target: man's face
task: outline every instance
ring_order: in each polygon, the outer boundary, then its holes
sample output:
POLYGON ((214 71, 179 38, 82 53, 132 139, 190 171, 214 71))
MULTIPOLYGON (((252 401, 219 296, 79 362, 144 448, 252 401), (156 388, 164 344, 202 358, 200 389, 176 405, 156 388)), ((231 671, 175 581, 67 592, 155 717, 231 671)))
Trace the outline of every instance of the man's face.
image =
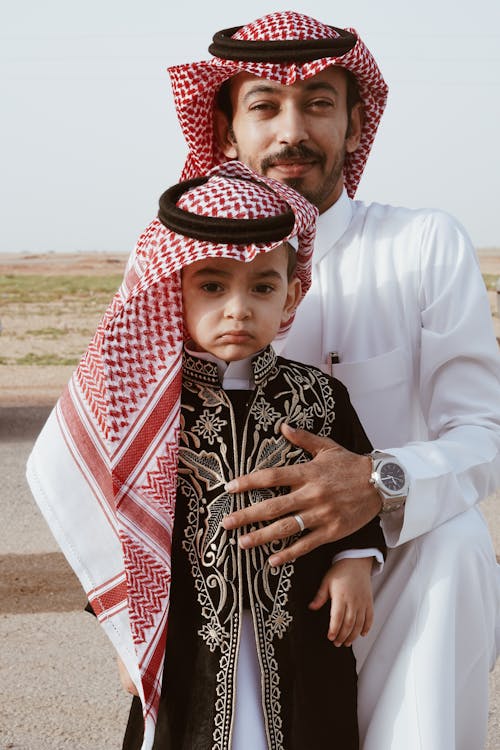
POLYGON ((242 262, 225 258, 210 258, 195 262, 185 267, 182 272, 182 291, 185 324, 197 350, 209 352, 227 362, 243 359, 261 350, 273 340, 282 324, 289 320, 300 298, 300 282, 296 277, 289 281, 287 277, 288 253, 286 246, 281 245, 271 251, 257 255, 251 262, 242 262))
POLYGON ((228 158, 237 158, 259 173, 279 180, 296 189, 323 211, 335 202, 342 192, 343 182, 342 170, 346 153, 354 152, 359 144, 362 122, 361 104, 354 105, 349 128, 346 100, 347 81, 342 70, 329 67, 314 77, 286 86, 245 73, 239 74, 232 79, 230 89, 233 117, 231 127, 221 113, 217 114, 216 126, 221 147, 228 158))

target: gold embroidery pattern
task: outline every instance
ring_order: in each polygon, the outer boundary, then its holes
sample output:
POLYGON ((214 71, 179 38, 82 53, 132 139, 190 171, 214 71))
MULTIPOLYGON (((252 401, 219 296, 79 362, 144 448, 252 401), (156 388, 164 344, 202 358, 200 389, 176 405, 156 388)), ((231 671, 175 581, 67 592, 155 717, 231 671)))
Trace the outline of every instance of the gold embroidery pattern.
MULTIPOLYGON (((210 486, 206 480, 211 472, 206 470, 207 466, 214 466, 216 454, 208 454, 206 463, 188 460, 193 457, 193 453, 181 448, 179 460, 180 468, 178 490, 187 502, 188 513, 182 546, 188 555, 202 616, 205 622, 198 632, 212 653, 218 650, 220 654, 219 670, 217 674, 217 692, 213 750, 225 750, 229 747, 234 686, 234 668, 236 661, 239 627, 237 572, 237 555, 236 548, 220 525, 220 519, 233 508, 231 497, 225 493, 218 495, 210 504, 202 494, 202 485, 210 486), (189 467, 192 472, 190 484, 184 473, 189 467)), ((211 486, 222 484, 218 481, 211 486)))
POLYGON ((221 420, 217 415, 211 414, 207 408, 203 412, 192 429, 194 433, 198 434, 202 439, 206 440, 208 444, 212 446, 217 438, 218 439, 222 429, 227 423, 225 420, 221 420))
POLYGON ((279 419, 280 415, 263 396, 255 400, 251 408, 251 413, 254 417, 256 422, 256 429, 265 431, 279 419))
POLYGON ((192 364, 193 358, 185 355, 180 447, 179 452, 178 492, 188 511, 182 546, 188 557, 203 621, 198 633, 212 653, 220 653, 217 681, 216 714, 212 750, 227 750, 230 743, 234 684, 241 615, 242 565, 249 571, 248 585, 263 673, 267 731, 271 750, 284 750, 279 669, 275 654, 274 641, 285 636, 293 620, 287 606, 294 570, 293 562, 274 569, 267 562, 270 555, 288 545, 292 540, 286 539, 241 553, 236 542, 240 532, 224 530, 221 524, 222 517, 245 504, 259 502, 277 493, 267 489, 252 491, 247 496, 229 495, 224 491, 225 483, 236 476, 263 468, 301 462, 309 459, 302 450, 288 443, 281 434, 280 427, 284 421, 294 426, 312 430, 319 435, 329 435, 335 418, 333 392, 329 378, 296 363, 278 360, 270 347, 253 361, 256 388, 246 417, 240 447, 236 438, 237 428, 231 403, 222 389, 214 384, 217 375, 214 363, 192 364))

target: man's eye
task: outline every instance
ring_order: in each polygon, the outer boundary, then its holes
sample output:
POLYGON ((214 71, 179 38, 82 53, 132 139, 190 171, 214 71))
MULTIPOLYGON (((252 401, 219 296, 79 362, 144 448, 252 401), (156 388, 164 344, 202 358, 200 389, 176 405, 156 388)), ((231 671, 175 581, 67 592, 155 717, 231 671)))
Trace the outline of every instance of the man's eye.
POLYGON ((215 282, 206 282, 208 283, 204 283, 201 287, 202 290, 208 293, 214 293, 218 292, 222 290, 222 286, 219 284, 215 282))
POLYGON ((317 99, 310 102, 309 103, 309 107, 315 109, 326 109, 333 108, 334 104, 331 100, 327 100, 317 99))
POLYGON ((276 109, 276 107, 273 103, 269 102, 257 102, 250 105, 249 109, 253 112, 263 112, 272 111, 276 109))

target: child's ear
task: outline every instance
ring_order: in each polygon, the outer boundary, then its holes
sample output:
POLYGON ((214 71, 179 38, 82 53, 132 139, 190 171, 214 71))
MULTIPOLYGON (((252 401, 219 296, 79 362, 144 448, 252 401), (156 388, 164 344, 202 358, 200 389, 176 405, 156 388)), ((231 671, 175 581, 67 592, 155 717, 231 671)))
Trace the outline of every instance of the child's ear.
POLYGON ((214 116, 214 127, 216 140, 224 155, 230 159, 234 159, 238 158, 238 154, 236 146, 236 142, 232 128, 225 114, 220 110, 216 108, 214 116))
POLYGON ((283 324, 290 320, 296 309, 300 301, 302 289, 300 279, 297 277, 293 277, 288 284, 288 291, 282 315, 281 322, 283 324))

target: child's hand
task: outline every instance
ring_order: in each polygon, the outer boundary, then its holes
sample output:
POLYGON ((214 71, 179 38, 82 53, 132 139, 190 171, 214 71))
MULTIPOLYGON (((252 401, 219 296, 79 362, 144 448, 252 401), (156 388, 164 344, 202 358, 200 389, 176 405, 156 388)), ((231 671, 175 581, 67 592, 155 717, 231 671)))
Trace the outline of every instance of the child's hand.
POLYGON ((117 656, 117 664, 121 683, 123 688, 129 693, 133 695, 138 696, 138 692, 136 687, 129 674, 122 660, 117 656))
POLYGON ((372 557, 366 558, 348 558, 342 559, 333 564, 324 577, 317 594, 309 605, 310 609, 319 610, 331 597, 330 622, 327 638, 337 646, 350 646, 359 635, 365 636, 369 631, 373 622, 373 600, 371 582, 372 557))

